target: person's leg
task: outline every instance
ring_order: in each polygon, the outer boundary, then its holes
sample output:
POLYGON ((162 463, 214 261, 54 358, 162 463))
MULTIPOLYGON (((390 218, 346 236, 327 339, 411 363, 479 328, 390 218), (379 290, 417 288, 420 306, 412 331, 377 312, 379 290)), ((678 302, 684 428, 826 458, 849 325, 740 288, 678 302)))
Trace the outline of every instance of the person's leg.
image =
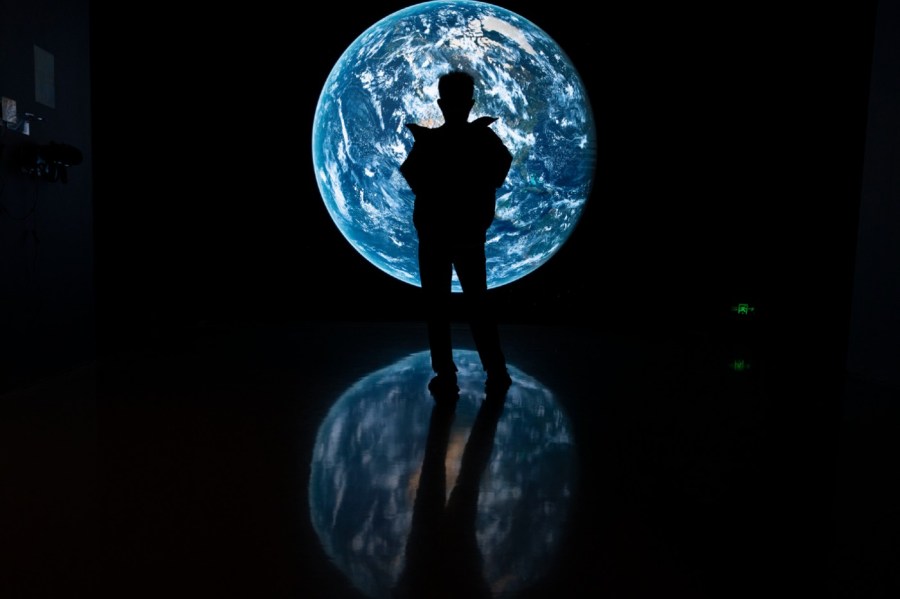
POLYGON ((424 299, 429 344, 431 355, 432 368, 437 375, 455 376, 457 369, 453 361, 449 309, 452 275, 452 263, 446 245, 429 240, 419 240, 419 267, 422 292, 424 299))
POLYGON ((469 313, 469 320, 473 337, 483 368, 487 372, 489 381, 495 375, 499 381, 508 377, 505 358, 502 351, 497 322, 487 289, 485 252, 482 244, 456 248, 453 256, 457 274, 460 280, 469 313))

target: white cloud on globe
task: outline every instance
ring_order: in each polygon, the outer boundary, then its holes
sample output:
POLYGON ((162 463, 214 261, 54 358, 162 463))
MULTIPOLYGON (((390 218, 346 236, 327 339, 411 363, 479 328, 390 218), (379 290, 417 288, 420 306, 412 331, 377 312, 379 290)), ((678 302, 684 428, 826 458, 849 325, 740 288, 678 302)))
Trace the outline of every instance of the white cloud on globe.
MULTIPOLYGON (((375 267, 400 280, 418 287, 417 238, 412 223, 413 195, 398 170, 413 144, 406 122, 435 128, 444 122, 437 104, 437 79, 454 68, 470 71, 480 79, 471 119, 481 116, 499 117, 492 126, 514 156, 510 173, 498 194, 496 218, 488 232, 486 248, 489 288, 498 287, 522 278, 546 263, 570 236, 592 191, 596 158, 596 136, 592 111, 582 80, 562 48, 545 31, 518 14, 485 2, 439 0, 413 5, 389 15, 368 28, 343 53, 328 76, 317 104, 313 127, 312 154, 317 183, 327 212, 348 242, 375 267)), ((454 275, 453 291, 462 291, 454 275)))

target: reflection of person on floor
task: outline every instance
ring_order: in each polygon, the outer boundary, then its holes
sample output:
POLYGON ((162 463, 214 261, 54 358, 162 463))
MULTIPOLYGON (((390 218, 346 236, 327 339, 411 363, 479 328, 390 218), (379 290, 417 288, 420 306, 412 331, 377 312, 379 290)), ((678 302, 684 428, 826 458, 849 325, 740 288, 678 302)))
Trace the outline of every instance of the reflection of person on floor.
POLYGON ((433 129, 414 124, 407 125, 414 137, 414 145, 399 170, 415 195, 413 218, 419 241, 418 255, 421 285, 425 299, 429 340, 433 370, 437 374, 428 386, 433 391, 457 391, 456 370, 452 355, 449 311, 452 271, 456 270, 467 306, 473 339, 487 377, 485 386, 503 390, 510 384, 494 315, 488 303, 485 247, 487 231, 495 216, 497 190, 505 182, 513 157, 490 126, 497 118, 481 117, 469 123, 468 117, 474 104, 475 81, 471 75, 456 70, 442 76, 438 83, 439 96, 438 103, 445 120, 443 125, 433 129))
POLYGON ((437 401, 434 407, 414 507, 411 529, 407 542, 405 568, 394 591, 396 599, 488 599, 493 595, 483 572, 483 559, 476 540, 476 522, 480 481, 490 459, 497 424, 505 402, 505 392, 487 394, 477 415, 465 447, 456 483, 447 500, 445 464, 451 428, 455 413, 455 401, 437 401))

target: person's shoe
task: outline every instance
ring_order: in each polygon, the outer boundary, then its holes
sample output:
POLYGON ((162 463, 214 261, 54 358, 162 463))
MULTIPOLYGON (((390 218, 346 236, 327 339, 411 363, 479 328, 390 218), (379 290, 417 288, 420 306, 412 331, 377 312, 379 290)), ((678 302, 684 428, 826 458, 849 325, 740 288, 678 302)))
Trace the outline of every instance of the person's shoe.
POLYGON ((485 383, 485 391, 488 393, 504 393, 508 390, 512 383, 512 380, 507 370, 505 369, 495 372, 490 372, 489 370, 485 383))
POLYGON ((428 385, 429 391, 434 395, 442 395, 455 394, 459 392, 459 388, 457 384, 457 375, 453 372, 448 373, 439 373, 431 379, 428 385))

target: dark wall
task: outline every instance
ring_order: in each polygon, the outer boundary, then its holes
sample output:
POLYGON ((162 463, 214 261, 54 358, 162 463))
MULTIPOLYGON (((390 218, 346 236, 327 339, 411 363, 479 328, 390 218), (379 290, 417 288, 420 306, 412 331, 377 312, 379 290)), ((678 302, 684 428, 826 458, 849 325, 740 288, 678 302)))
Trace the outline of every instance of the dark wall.
POLYGON ((873 381, 900 386, 900 271, 900 236, 896 233, 900 220, 900 181, 897 176, 900 159, 900 82, 897 75, 900 58, 900 42, 895 34, 900 28, 900 3, 895 0, 880 0, 878 7, 878 21, 874 48, 860 217, 848 365, 849 371, 873 381))
MULTIPOLYGON (((555 38, 576 64, 589 90, 598 126, 599 158, 595 188, 581 221, 563 250, 534 274, 497 291, 506 320, 589 323, 629 330, 716 330, 736 302, 754 302, 772 325, 786 329, 798 345, 822 347, 811 338, 825 335, 837 361, 847 335, 874 9, 872 2, 810 8, 769 1, 748 6, 706 2, 642 4, 599 3, 587 15, 582 3, 498 2, 533 21, 555 38)), ((98 178, 98 291, 105 332, 112 338, 128 330, 156 331, 207 319, 251 320, 321 318, 397 319, 416 316, 414 289, 393 280, 365 262, 342 238, 319 200, 309 152, 312 118, 323 82, 345 48, 370 25, 407 3, 383 2, 355 6, 323 4, 312 19, 301 18, 277 2, 195 16, 165 9, 165 2, 150 9, 104 7, 95 10, 95 83, 98 178)))
POLYGON ((19 123, 0 127, 0 389, 21 385, 48 373, 89 362, 95 356, 94 317, 90 68, 88 2, 76 0, 4 0, 0 31, 0 95, 16 100, 19 123), (52 144, 71 146, 81 154, 81 163, 66 168, 67 182, 22 172, 22 163, 34 148, 52 144), (53 56, 53 94, 36 97, 35 46, 53 56), (43 119, 30 124, 29 135, 24 135, 22 119, 27 111, 43 119))

